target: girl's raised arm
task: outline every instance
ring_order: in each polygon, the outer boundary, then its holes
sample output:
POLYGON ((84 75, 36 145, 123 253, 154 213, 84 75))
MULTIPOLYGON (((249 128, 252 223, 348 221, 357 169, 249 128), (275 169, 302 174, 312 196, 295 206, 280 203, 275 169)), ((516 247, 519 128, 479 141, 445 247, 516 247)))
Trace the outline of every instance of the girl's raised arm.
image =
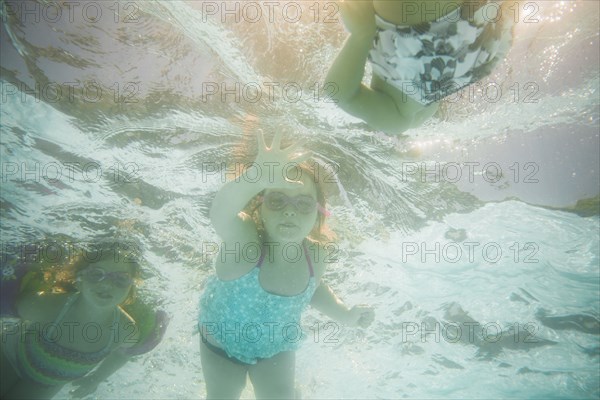
POLYGON ((334 85, 334 92, 332 98, 341 109, 352 115, 365 121, 370 127, 391 134, 398 134, 406 130, 411 126, 412 120, 403 115, 399 110, 394 99, 388 94, 371 89, 362 83, 366 63, 376 33, 375 14, 372 1, 344 1, 339 3, 343 21, 350 34, 329 70, 325 79, 325 85, 334 85))
POLYGON ((288 180, 284 173, 291 163, 298 164, 310 156, 306 154, 298 155, 300 143, 296 143, 284 149, 281 149, 281 133, 275 134, 271 147, 267 147, 263 135, 260 130, 257 134, 258 148, 258 154, 255 160, 248 168, 244 170, 239 178, 227 183, 217 192, 210 211, 211 222, 218 235, 225 240, 240 238, 247 238, 251 235, 256 234, 256 228, 240 218, 239 214, 252 198, 265 189, 289 188, 302 183, 288 180), (257 169, 249 172, 253 168, 257 169))
POLYGON ((372 46, 376 31, 374 11, 372 1, 358 1, 352 2, 344 1, 339 3, 340 11, 344 24, 350 34, 329 70, 325 80, 325 84, 334 84, 336 89, 333 98, 342 107, 358 95, 361 86, 368 54, 372 46))

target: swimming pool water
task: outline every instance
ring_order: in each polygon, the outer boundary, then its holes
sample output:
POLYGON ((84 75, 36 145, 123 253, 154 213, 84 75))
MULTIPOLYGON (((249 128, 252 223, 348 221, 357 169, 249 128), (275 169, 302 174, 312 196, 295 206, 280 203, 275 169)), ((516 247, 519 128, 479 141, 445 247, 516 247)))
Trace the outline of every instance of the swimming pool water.
MULTIPOLYGON (((18 14, 11 1, 2 1, 1 74, 2 244, 19 243, 62 235, 84 242, 105 236, 126 235, 142 242, 147 260, 143 293, 158 299, 172 319, 164 341, 152 352, 133 360, 99 388, 92 398, 202 398, 205 393, 199 357, 196 318, 200 287, 211 270, 210 244, 219 241, 207 219, 212 197, 227 177, 221 163, 231 160, 252 115, 269 135, 280 129, 305 141, 324 166, 332 229, 338 235, 336 259, 328 271, 328 281, 348 304, 368 303, 376 307, 376 320, 368 330, 339 327, 311 309, 303 320, 306 339, 297 356, 297 382, 303 398, 388 398, 600 398, 599 357, 600 233, 597 208, 599 159, 598 113, 598 2, 533 2, 521 11, 515 42, 507 61, 486 81, 450 104, 429 123, 399 139, 384 137, 328 103, 322 77, 347 34, 336 20, 327 17, 336 10, 332 2, 277 2, 272 19, 253 17, 251 6, 267 11, 265 4, 250 6, 227 1, 234 13, 222 19, 224 2, 176 1, 90 3, 58 17, 54 2, 32 2, 30 15, 18 14), (537 23, 525 23, 534 11, 537 23)), ((68 398, 68 386, 56 398, 68 398)), ((250 386, 243 396, 253 398, 250 386)))

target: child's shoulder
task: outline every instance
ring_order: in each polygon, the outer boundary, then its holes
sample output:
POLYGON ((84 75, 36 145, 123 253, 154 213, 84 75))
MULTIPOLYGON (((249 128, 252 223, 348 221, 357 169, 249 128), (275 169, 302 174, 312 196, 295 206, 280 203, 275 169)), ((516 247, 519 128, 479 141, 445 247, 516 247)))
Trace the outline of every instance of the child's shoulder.
POLYGON ((67 301, 70 296, 68 293, 45 293, 41 294, 34 292, 21 295, 17 302, 17 309, 20 317, 27 320, 40 321, 51 320, 58 314, 67 301))

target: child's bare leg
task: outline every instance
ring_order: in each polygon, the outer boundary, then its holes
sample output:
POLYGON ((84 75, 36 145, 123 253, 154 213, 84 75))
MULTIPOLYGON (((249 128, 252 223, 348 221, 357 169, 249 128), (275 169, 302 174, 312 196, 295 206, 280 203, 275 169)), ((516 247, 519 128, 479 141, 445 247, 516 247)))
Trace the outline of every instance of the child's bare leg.
POLYGON ((257 399, 295 399, 295 353, 290 351, 286 352, 282 352, 268 359, 262 360, 249 369, 249 375, 254 387, 255 394, 257 399))
POLYGON ((432 104, 424 108, 415 114, 412 127, 414 128, 422 125, 426 121, 432 117, 437 111, 439 107, 439 103, 432 103, 432 104))
POLYGON ((396 104, 399 114, 403 118, 399 119, 401 125, 398 126, 398 130, 403 132, 407 130, 415 127, 420 125, 419 123, 417 126, 417 120, 419 113, 423 110, 423 106, 412 99, 403 94, 399 95, 401 96, 396 96, 396 104), (402 100, 398 99, 402 96, 402 100))
POLYGON ((226 358, 217 354, 208 348, 203 342, 201 337, 200 342, 201 362, 206 386, 207 400, 218 399, 239 399, 246 382, 246 372, 247 368, 242 365, 237 364, 226 358))

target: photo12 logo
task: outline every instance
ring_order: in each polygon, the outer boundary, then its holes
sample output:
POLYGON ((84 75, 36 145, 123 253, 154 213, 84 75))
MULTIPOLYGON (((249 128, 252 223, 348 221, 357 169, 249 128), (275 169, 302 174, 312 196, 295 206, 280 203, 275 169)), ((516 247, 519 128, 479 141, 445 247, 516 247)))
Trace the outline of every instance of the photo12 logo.
POLYGON ((55 184, 63 181, 71 183, 76 181, 90 183, 100 182, 103 178, 121 184, 137 183, 139 180, 139 166, 135 163, 131 162, 125 163, 115 162, 112 166, 103 168, 98 162, 88 162, 84 163, 76 162, 53 162, 43 163, 27 161, 8 161, 0 163, 1 169, 1 183, 12 182, 24 183, 29 182, 47 182, 51 184, 55 184))
POLYGON ((470 183, 474 183, 481 180, 489 184, 495 184, 503 181, 515 183, 532 184, 536 184, 541 181, 536 177, 540 169, 539 163, 533 162, 514 162, 510 165, 503 165, 494 161, 485 162, 471 161, 465 161, 463 162, 402 162, 401 167, 402 175, 401 182, 418 181, 422 183, 457 183, 461 181, 470 183))
MULTIPOLYGON (((244 181, 248 183, 256 183, 260 181, 266 181, 272 184, 277 179, 282 178, 291 181, 298 181, 302 179, 305 173, 297 162, 289 162, 283 165, 278 162, 265 162, 262 165, 254 162, 248 163, 234 163, 228 164, 224 162, 219 163, 211 162, 202 162, 202 183, 207 183, 212 176, 213 179, 219 178, 221 183, 226 183, 230 178, 237 182, 244 181), (274 170, 279 167, 283 167, 281 171, 281 177, 274 170)), ((312 175, 311 179, 316 183, 337 183, 337 174, 339 170, 339 165, 332 163, 320 163, 314 162, 308 164, 308 169, 312 175)))
MULTIPOLYGON (((216 338, 218 342, 255 343, 260 341, 271 343, 279 342, 296 343, 308 336, 304 331, 301 325, 295 322, 264 322, 260 323, 254 322, 243 323, 239 322, 210 322, 204 321, 199 323, 198 329, 205 344, 208 337, 216 338)), ((340 326, 334 322, 321 323, 315 322, 309 328, 313 341, 316 343, 320 342, 328 344, 335 344, 339 343, 340 326)))
POLYGON ((521 323, 514 323, 503 329, 498 323, 492 322, 481 324, 475 321, 455 322, 443 322, 428 323, 406 322, 402 322, 401 335, 401 339, 402 343, 418 340, 423 343, 430 342, 440 343, 443 340, 449 343, 456 343, 460 342, 478 345, 489 343, 496 343, 504 340, 515 343, 535 344, 541 340, 534 335, 539 331, 539 326, 533 322, 521 323))
POLYGON ((410 19, 418 18, 424 21, 430 21, 437 20, 449 22, 459 22, 465 14, 471 18, 476 16, 487 22, 491 22, 495 23, 505 19, 511 20, 515 23, 521 22, 526 23, 538 23, 539 4, 533 1, 521 2, 506 2, 506 5, 499 2, 486 2, 482 7, 480 2, 460 2, 448 0, 441 0, 437 1, 401 1, 399 14, 401 17, 400 24, 405 24, 410 19))
POLYGON ((310 21, 314 23, 337 23, 339 7, 337 3, 333 1, 321 2, 323 1, 259 1, 203 1, 201 4, 202 22, 206 22, 210 20, 222 23, 231 22, 238 23, 279 23, 283 22, 288 23, 298 23, 301 21, 310 21))
POLYGON ((59 82, 35 83, 32 88, 21 82, 16 84, 7 82, 0 82, 1 100, 3 104, 12 101, 19 101, 24 104, 30 102, 37 103, 42 102, 53 104, 62 102, 75 103, 79 101, 86 103, 97 103, 103 101, 113 102, 116 104, 129 104, 138 103, 139 84, 136 82, 128 82, 124 83, 114 82, 110 87, 104 87, 94 80, 82 82, 59 82))
POLYGON ((103 259, 111 259, 115 262, 131 262, 138 263, 141 255, 141 250, 137 243, 124 241, 103 243, 99 248, 95 243, 85 242, 53 241, 45 241, 38 243, 4 242, 0 242, 1 256, 0 261, 6 269, 7 276, 10 269, 13 273, 15 268, 28 268, 28 265, 35 264, 56 265, 72 263, 78 261, 93 263, 103 259))
POLYGON ((23 343, 30 341, 40 342, 41 341, 52 343, 86 343, 90 344, 97 343, 104 337, 111 336, 114 343, 137 343, 137 336, 139 336, 139 327, 133 322, 128 322, 123 325, 118 322, 113 322, 111 326, 107 328, 96 322, 92 321, 83 324, 75 321, 56 323, 52 322, 48 323, 32 323, 21 321, 8 320, 0 320, 0 326, 3 332, 2 339, 2 345, 13 344, 17 340, 23 343))
POLYGON ((214 100, 226 103, 230 102, 241 103, 239 102, 255 103, 261 101, 275 102, 281 99, 285 102, 290 103, 296 103, 302 100, 311 100, 314 102, 335 103, 332 97, 339 91, 337 84, 330 82, 323 84, 317 82, 310 84, 300 84, 296 82, 281 82, 266 81, 262 82, 202 82, 202 102, 206 102, 210 100, 214 100))
POLYGON ((137 3, 129 1, 124 2, 119 1, 43 1, 23 0, 15 1, 1 1, 2 22, 6 23, 11 19, 15 19, 21 23, 38 23, 42 22, 51 24, 84 22, 94 24, 103 21, 109 21, 113 23, 121 23, 134 24, 139 22, 140 9, 137 3))
MULTIPOLYGON (((265 247, 269 262, 274 262, 275 253, 280 254, 282 259, 288 262, 293 263, 297 262, 307 256, 302 246, 297 243, 289 243, 269 242, 263 243, 254 242, 242 243, 237 242, 228 245, 224 242, 219 243, 215 242, 203 242, 201 246, 202 252, 202 262, 205 263, 214 257, 218 257, 222 263, 238 263, 243 262, 257 264, 265 247)), ((335 242, 329 242, 321 245, 311 246, 307 247, 308 255, 313 262, 334 263, 338 261, 339 247, 335 242)))
POLYGON ((411 242, 407 241, 402 243, 401 248, 401 258, 403 263, 409 262, 417 262, 426 263, 430 262, 450 264, 454 264, 459 262, 478 263, 496 264, 502 260, 509 260, 514 263, 522 263, 527 264, 540 262, 536 257, 539 250, 539 245, 534 242, 523 242, 525 243, 514 242, 503 245, 495 241, 485 242, 466 241, 460 242, 411 242))
POLYGON ((457 82, 435 82, 432 84, 425 82, 421 83, 411 82, 402 82, 401 88, 403 100, 407 101, 409 95, 420 95, 425 98, 430 98, 436 101, 443 101, 447 103, 456 103, 460 101, 465 101, 471 104, 476 103, 497 103, 503 100, 509 103, 522 103, 526 104, 539 102, 539 95, 540 87, 538 83, 531 81, 523 83, 515 82, 507 88, 503 84, 488 80, 474 82, 465 87, 460 86, 457 82))

